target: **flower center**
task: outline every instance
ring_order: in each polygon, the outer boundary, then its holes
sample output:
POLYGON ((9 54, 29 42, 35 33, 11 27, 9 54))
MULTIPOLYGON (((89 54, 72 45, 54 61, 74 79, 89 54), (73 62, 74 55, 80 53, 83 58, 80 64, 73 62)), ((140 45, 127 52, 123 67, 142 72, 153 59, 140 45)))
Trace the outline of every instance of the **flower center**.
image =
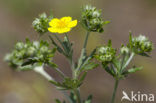
POLYGON ((66 26, 67 24, 63 21, 60 20, 58 23, 58 27, 61 28, 67 27, 66 26))

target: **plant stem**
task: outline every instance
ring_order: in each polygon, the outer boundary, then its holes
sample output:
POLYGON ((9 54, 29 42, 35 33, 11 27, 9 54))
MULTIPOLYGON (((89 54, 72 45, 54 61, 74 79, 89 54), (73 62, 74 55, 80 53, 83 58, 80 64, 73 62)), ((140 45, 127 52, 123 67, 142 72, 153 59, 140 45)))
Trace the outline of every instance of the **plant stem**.
POLYGON ((116 79, 115 82, 113 93, 111 101, 111 103, 115 103, 115 98, 116 94, 119 81, 120 80, 116 79))
POLYGON ((54 80, 54 78, 50 76, 46 71, 45 73, 43 66, 37 66, 39 67, 35 67, 33 70, 38 73, 44 77, 48 80, 54 80))
POLYGON ((134 57, 135 53, 133 52, 132 52, 129 58, 126 63, 122 68, 122 70, 125 69, 132 59, 134 57))
POLYGON ((83 47, 84 48, 86 48, 88 40, 88 39, 90 32, 91 31, 87 31, 86 37, 85 40, 83 47))
POLYGON ((75 94, 77 99, 77 103, 81 103, 81 99, 79 90, 78 89, 78 88, 74 90, 74 94, 75 94))
MULTIPOLYGON (((38 66, 40 67, 36 67, 35 66, 34 71, 38 73, 44 77, 49 81, 50 80, 54 80, 54 81, 56 80, 45 71, 44 70, 43 66, 38 66)), ((72 101, 69 97, 66 91, 61 91, 67 99, 68 99, 69 103, 72 103, 72 101)))

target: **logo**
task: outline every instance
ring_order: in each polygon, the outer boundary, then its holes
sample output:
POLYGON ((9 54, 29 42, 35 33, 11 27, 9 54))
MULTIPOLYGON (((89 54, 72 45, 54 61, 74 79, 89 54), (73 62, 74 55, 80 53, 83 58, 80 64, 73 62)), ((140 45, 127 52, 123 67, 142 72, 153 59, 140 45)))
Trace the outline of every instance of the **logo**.
POLYGON ((129 101, 142 102, 146 102, 144 101, 149 102, 153 102, 154 100, 154 94, 146 94, 142 93, 139 91, 135 93, 134 91, 131 91, 130 94, 128 94, 124 91, 122 92, 123 96, 121 99, 121 101, 128 100, 129 101))

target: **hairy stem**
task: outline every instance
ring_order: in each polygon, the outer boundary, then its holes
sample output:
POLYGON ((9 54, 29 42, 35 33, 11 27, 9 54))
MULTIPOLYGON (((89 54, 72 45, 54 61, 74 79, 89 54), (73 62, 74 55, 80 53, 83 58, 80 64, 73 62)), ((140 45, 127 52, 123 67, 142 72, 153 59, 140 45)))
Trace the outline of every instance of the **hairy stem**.
POLYGON ((111 103, 115 103, 115 98, 116 94, 119 81, 120 80, 116 79, 115 82, 113 93, 111 101, 111 103))

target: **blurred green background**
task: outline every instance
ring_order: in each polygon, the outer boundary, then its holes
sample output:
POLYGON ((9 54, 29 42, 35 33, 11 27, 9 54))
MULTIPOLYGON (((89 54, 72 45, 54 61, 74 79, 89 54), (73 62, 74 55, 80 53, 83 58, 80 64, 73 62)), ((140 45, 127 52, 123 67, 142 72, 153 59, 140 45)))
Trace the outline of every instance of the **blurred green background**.
MULTIPOLYGON (((105 32, 101 34, 94 33, 90 36, 87 50, 89 52, 98 45, 106 43, 108 39, 112 39, 114 47, 119 48, 122 43, 126 43, 128 40, 128 33, 130 29, 133 33, 133 35, 143 34, 149 37, 156 44, 156 0, 0 0, 0 103, 54 103, 54 99, 57 98, 64 99, 63 95, 52 85, 45 79, 41 76, 37 74, 32 71, 24 72, 16 72, 11 69, 3 60, 4 55, 9 52, 17 41, 23 41, 27 37, 33 40, 37 40, 38 36, 36 32, 32 28, 31 24, 35 17, 37 17, 39 13, 45 12, 48 13, 52 12, 55 17, 71 16, 75 19, 79 19, 81 10, 80 11, 80 7, 85 4, 91 4, 102 10, 104 20, 109 20, 112 22, 105 27, 105 32)), ((152 93, 156 95, 156 49, 151 54, 151 58, 148 58, 137 56, 132 60, 134 60, 131 65, 135 64, 139 66, 143 66, 145 68, 143 70, 133 74, 124 80, 121 81, 119 87, 117 94, 117 102, 115 103, 120 103, 120 98, 121 100, 123 90, 128 93, 131 91, 139 91, 142 93, 152 93)), ((81 94, 82 98, 86 98, 89 94, 93 94, 93 103, 108 103, 112 95, 114 81, 112 77, 99 67, 96 69, 89 72, 85 81, 81 88, 81 94)), ((74 42, 75 54, 74 58, 76 61, 80 53, 80 49, 84 40, 85 35, 85 30, 81 27, 79 22, 79 26, 70 32, 70 39, 74 42)), ((68 75, 70 75, 70 70, 67 61, 61 55, 57 54, 54 61, 58 64, 61 69, 68 75)), ((46 68, 47 72, 54 77, 58 79, 57 75, 54 71, 49 68, 46 68)), ((41 39, 47 39, 46 36, 41 39)), ((124 103, 129 103, 125 101, 124 103)))

